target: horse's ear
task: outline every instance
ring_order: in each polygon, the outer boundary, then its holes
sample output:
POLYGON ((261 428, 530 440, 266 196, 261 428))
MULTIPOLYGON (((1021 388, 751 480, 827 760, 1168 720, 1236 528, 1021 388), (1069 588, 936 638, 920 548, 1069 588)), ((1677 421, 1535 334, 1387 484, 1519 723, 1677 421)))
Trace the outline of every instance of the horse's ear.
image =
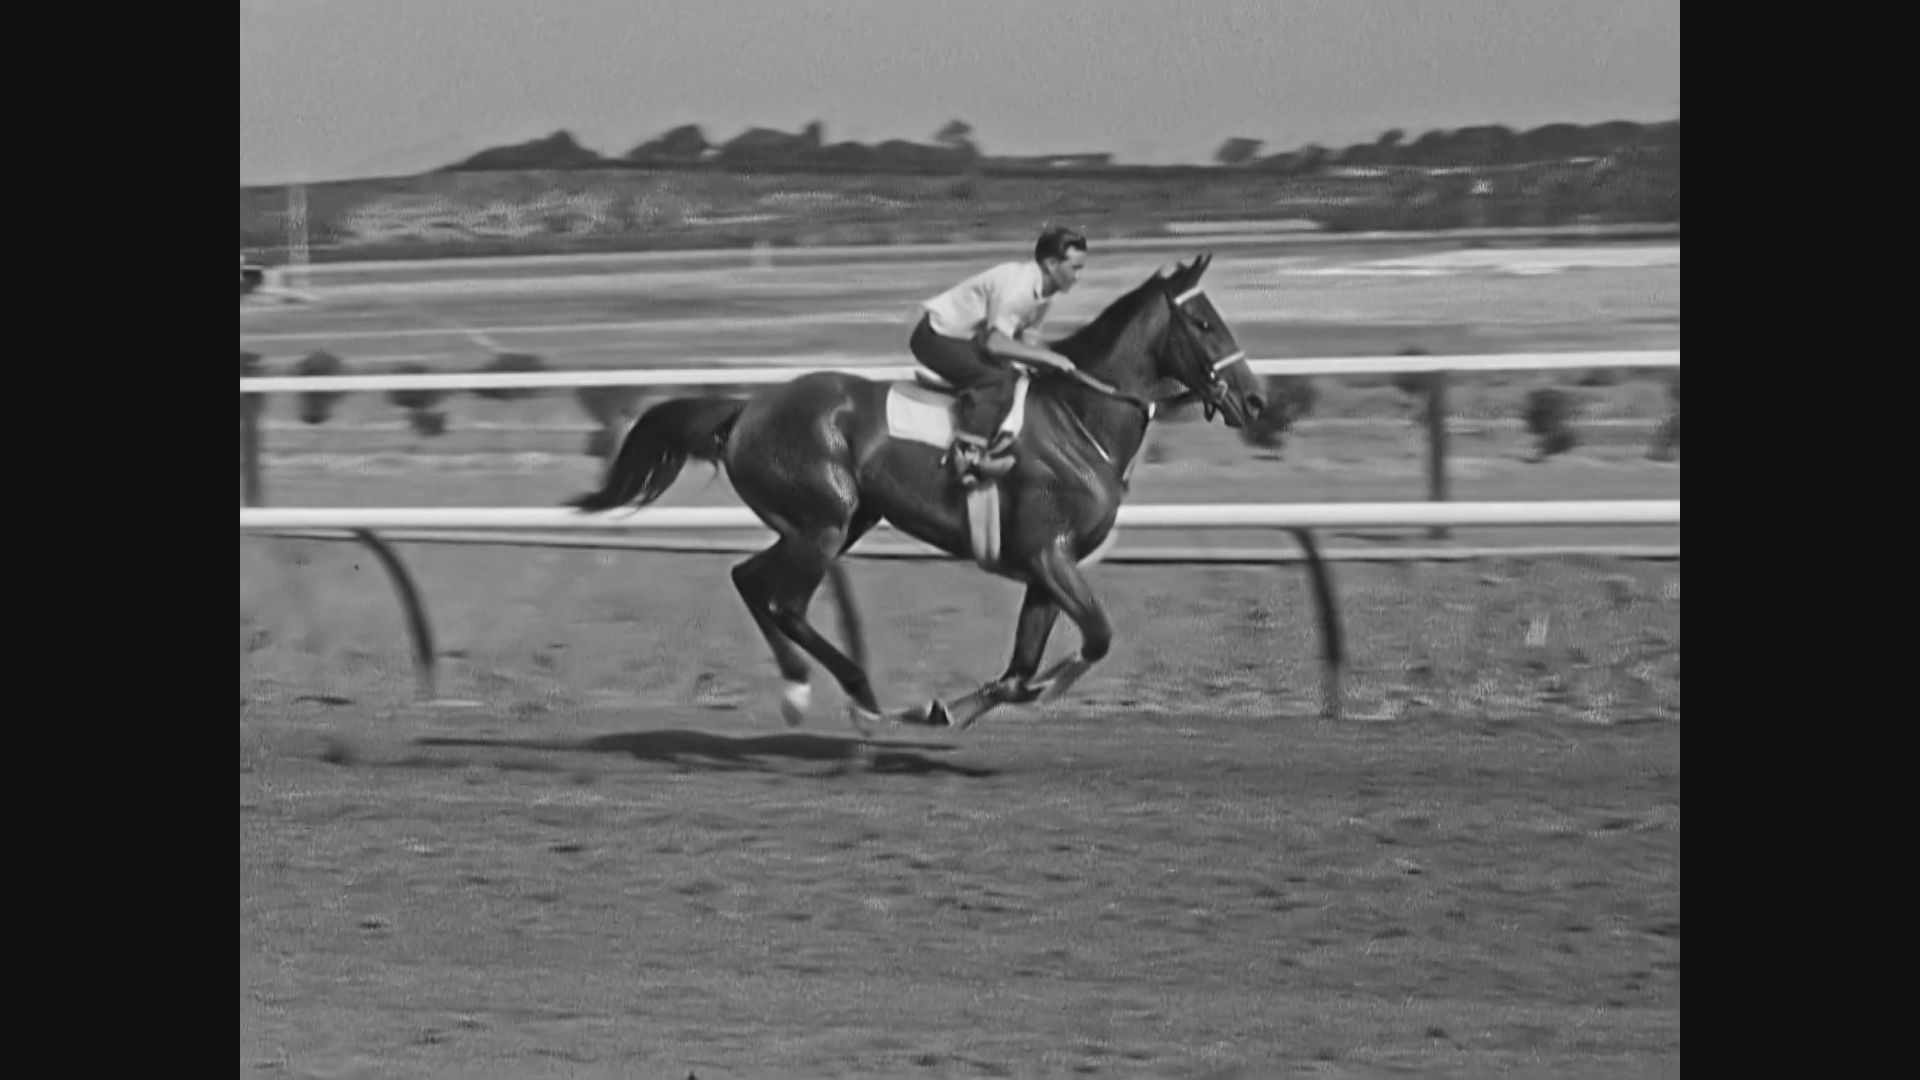
POLYGON ((1191 265, 1183 261, 1176 261, 1173 270, 1166 275, 1169 288, 1177 292, 1184 291, 1191 274, 1191 265))
POLYGON ((1210 266, 1214 255, 1210 252, 1206 252, 1199 256, 1195 262, 1195 272, 1194 276, 1196 280, 1203 275, 1210 266))

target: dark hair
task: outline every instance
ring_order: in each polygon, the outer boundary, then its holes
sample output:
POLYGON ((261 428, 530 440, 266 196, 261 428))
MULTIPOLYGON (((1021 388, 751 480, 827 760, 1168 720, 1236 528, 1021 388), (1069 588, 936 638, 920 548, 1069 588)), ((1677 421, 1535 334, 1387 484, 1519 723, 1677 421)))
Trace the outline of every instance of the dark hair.
POLYGON ((1070 250, 1077 248, 1085 253, 1088 249, 1087 240, 1083 234, 1076 230, 1063 226, 1049 226, 1042 231, 1035 245, 1034 256, 1036 261, 1044 261, 1051 258, 1064 258, 1070 250))

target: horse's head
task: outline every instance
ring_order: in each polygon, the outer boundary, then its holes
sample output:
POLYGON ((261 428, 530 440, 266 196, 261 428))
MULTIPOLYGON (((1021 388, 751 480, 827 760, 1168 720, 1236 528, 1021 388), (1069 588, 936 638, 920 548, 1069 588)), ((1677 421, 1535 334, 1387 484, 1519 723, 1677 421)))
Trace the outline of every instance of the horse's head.
POLYGON ((1229 427, 1239 429, 1256 417, 1265 407, 1262 382, 1254 374, 1234 336, 1198 282, 1211 263, 1211 254, 1200 255, 1191 263, 1177 266, 1172 275, 1155 275, 1172 312, 1165 349, 1161 352, 1159 376, 1178 381, 1202 402, 1208 421, 1216 409, 1223 413, 1229 427))

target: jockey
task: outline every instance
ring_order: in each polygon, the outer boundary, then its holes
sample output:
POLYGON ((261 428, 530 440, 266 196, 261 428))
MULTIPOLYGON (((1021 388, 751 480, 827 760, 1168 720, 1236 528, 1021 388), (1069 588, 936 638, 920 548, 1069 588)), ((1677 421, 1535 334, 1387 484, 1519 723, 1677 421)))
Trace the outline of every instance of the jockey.
POLYGON ((1075 230, 1054 225, 1040 233, 1031 260, 1011 260, 979 272, 922 304, 925 311, 908 342, 914 358, 961 391, 955 409, 955 439, 947 457, 962 480, 1004 475, 1011 467, 1011 458, 992 456, 1010 449, 1011 439, 999 430, 1008 413, 1016 374, 1008 360, 1071 370, 1071 361, 1043 345, 1037 334, 1055 295, 1070 290, 1077 281, 1087 256, 1087 239, 1075 230))

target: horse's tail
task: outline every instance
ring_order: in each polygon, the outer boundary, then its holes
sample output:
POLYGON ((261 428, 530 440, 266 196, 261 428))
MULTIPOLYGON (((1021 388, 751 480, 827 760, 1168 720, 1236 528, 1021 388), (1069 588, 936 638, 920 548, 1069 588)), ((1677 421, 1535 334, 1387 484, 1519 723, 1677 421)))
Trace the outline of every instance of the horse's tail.
POLYGON ((734 425, 747 403, 744 399, 712 398, 684 398, 667 400, 644 412, 628 433, 599 491, 572 498, 566 505, 589 511, 603 511, 634 502, 643 506, 657 500, 671 486, 689 458, 718 463, 734 425))

